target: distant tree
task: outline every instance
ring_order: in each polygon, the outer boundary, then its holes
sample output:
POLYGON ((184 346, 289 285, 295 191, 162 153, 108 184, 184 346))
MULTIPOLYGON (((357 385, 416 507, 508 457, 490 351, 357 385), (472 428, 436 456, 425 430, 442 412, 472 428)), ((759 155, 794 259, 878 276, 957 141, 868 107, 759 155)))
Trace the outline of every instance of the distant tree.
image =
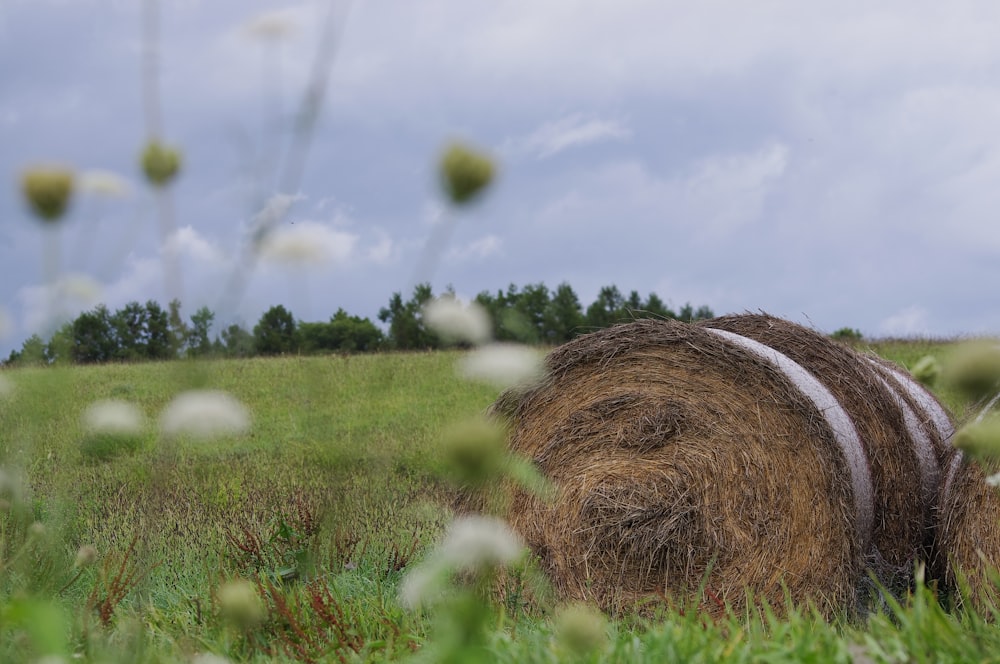
POLYGON ((183 349, 187 347, 190 330, 182 317, 180 312, 181 306, 181 302, 175 298, 168 305, 168 326, 170 334, 170 345, 175 356, 179 355, 183 349))
POLYGON ((555 290, 545 310, 545 333, 544 338, 546 343, 559 344, 570 340, 580 332, 585 322, 580 302, 576 293, 568 283, 562 282, 555 290))
POLYGON ((649 294, 648 299, 642 304, 643 315, 656 318, 669 318, 673 319, 677 318, 677 314, 666 306, 657 294, 654 292, 649 294))
POLYGON ((169 359, 178 357, 174 346, 174 338, 170 330, 169 315, 155 300, 148 300, 145 305, 146 315, 146 355, 147 359, 160 360, 169 359))
POLYGON ((55 331, 45 346, 44 355, 45 363, 50 364, 67 364, 74 361, 74 339, 73 322, 66 322, 55 331))
POLYGON ((101 304, 93 310, 82 313, 72 322, 72 359, 79 363, 89 363, 106 362, 116 357, 119 346, 112 317, 106 306, 101 304))
POLYGON ((13 349, 4 364, 12 366, 17 365, 38 365, 47 364, 46 351, 46 343, 38 334, 34 334, 23 342, 20 351, 13 349))
POLYGON ((830 336, 832 339, 852 343, 863 341, 863 335, 858 329, 847 327, 843 327, 833 332, 830 336))
POLYGON ((689 303, 687 303, 679 310, 677 318, 682 321, 686 322, 690 322, 698 320, 706 320, 714 317, 713 311, 709 307, 702 305, 696 309, 689 303))
POLYGON ((438 347, 440 343, 437 337, 424 326, 421 313, 425 304, 433 298, 433 293, 429 283, 417 284, 410 300, 404 302, 400 293, 396 291, 391 297, 388 306, 380 309, 378 316, 379 320, 389 325, 389 344, 396 349, 421 349, 438 347))
POLYGON ((291 313, 281 305, 275 305, 263 314, 253 332, 257 353, 264 355, 275 355, 294 352, 298 349, 296 336, 297 324, 291 313))
POLYGON ((382 343, 383 335, 380 329, 369 319, 349 315, 343 309, 339 309, 329 322, 300 322, 299 329, 300 351, 308 353, 325 351, 336 352, 359 352, 375 350, 382 343))
POLYGON ((116 346, 113 356, 114 359, 129 361, 136 361, 147 357, 147 313, 145 308, 136 301, 132 301, 114 313, 111 320, 114 331, 116 346))
POLYGON ((202 356, 210 354, 213 348, 209 336, 209 334, 215 315, 207 306, 203 306, 196 311, 191 317, 191 326, 187 341, 187 353, 191 356, 202 356))
POLYGON ((609 285, 601 288, 595 301, 587 308, 585 320, 587 326, 591 328, 605 328, 626 319, 626 314, 624 309, 625 301, 616 285, 609 285))
POLYGON ((549 289, 541 282, 533 284, 528 284, 522 288, 513 305, 513 309, 518 313, 524 327, 520 341, 531 343, 537 343, 546 337, 546 323, 545 316, 550 300, 549 289))
POLYGON ((629 314, 633 315, 643 309, 641 298, 637 290, 632 290, 623 305, 623 309, 629 314))
POLYGON ((217 341, 222 349, 222 353, 228 357, 248 357, 252 356, 256 353, 254 336, 249 332, 237 324, 231 324, 221 332, 220 337, 217 341))

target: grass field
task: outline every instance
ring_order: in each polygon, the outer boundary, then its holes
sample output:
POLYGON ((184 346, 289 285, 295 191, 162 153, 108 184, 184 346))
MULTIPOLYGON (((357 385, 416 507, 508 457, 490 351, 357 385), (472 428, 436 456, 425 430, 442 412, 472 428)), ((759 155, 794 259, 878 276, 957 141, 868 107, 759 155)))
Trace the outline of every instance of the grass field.
MULTIPOLYGON (((826 623, 802 608, 781 619, 755 615, 714 622, 694 610, 665 612, 655 619, 628 617, 607 624, 608 642, 578 643, 573 633, 603 628, 602 618, 585 612, 567 617, 541 602, 488 608, 481 640, 448 650, 442 644, 461 642, 454 625, 464 620, 462 611, 407 611, 398 600, 400 580, 424 558, 452 519, 439 434, 449 424, 482 411, 496 396, 496 390, 455 378, 457 352, 263 359, 15 370, 1 373, 14 387, 0 403, 0 456, 7 478, 23 475, 23 495, 5 494, 10 502, 0 521, 0 661, 95 661, 210 661, 209 653, 235 661, 376 661, 415 658, 463 661, 725 661, 906 662, 1000 660, 1000 629, 976 616, 945 612, 929 589, 918 587, 908 601, 859 621, 826 623), (206 441, 160 437, 155 421, 177 392, 190 389, 223 389, 248 407, 253 420, 249 434, 206 441), (89 403, 102 399, 123 399, 138 405, 149 424, 133 446, 90 448, 80 417, 89 403), (255 593, 246 606, 265 613, 240 617, 236 579, 250 580, 255 593), (77 558, 82 546, 96 549, 96 562, 77 558)), ((942 353, 942 343, 893 342, 874 346, 883 355, 909 365, 925 353, 942 353)), ((961 414, 963 406, 954 395, 943 394, 946 405, 961 414)))

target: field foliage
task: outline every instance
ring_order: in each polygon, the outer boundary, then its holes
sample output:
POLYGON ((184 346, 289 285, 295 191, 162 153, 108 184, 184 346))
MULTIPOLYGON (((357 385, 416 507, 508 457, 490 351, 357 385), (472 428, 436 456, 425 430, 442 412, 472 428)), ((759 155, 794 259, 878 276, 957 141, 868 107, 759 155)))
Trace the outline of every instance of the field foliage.
MULTIPOLYGON (((0 661, 154 661, 211 661, 210 655, 241 661, 370 661, 408 659, 471 661, 801 661, 834 662, 983 661, 1000 657, 1000 630, 978 616, 946 611, 948 604, 922 585, 900 603, 891 602, 867 619, 826 623, 801 606, 780 620, 767 613, 713 621, 691 606, 662 611, 654 619, 624 616, 610 622, 585 610, 572 613, 525 593, 515 577, 499 605, 453 603, 450 609, 407 610, 399 598, 401 580, 427 557, 452 518, 440 433, 451 423, 481 412, 497 396, 494 388, 457 379, 454 368, 463 351, 369 355, 291 357, 16 369, 0 373, 13 389, 0 402, 0 441, 6 510, 0 518, 0 661), (244 404, 253 418, 248 434, 206 440, 160 434, 159 418, 176 394, 187 389, 224 390, 244 404), (134 403, 148 419, 140 437, 95 439, 80 422, 89 403, 107 398, 134 403), (463 620, 483 634, 471 641, 461 629, 463 620)), ((908 366, 927 353, 942 353, 945 343, 892 342, 874 348, 908 366)), ((962 414, 964 406, 955 394, 943 394, 947 406, 962 414)))

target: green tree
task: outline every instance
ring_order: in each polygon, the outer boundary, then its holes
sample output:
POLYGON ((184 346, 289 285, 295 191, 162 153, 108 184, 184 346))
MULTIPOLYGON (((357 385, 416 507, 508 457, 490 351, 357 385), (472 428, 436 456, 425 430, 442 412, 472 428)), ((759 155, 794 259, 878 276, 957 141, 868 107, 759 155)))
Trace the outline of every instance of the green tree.
POLYGON ((559 344, 568 341, 578 334, 584 324, 584 318, 581 305, 578 296, 568 283, 562 282, 555 290, 546 308, 544 317, 545 323, 545 342, 552 344, 559 344))
POLYGON ((215 315, 207 306, 203 306, 196 311, 191 317, 191 324, 190 333, 187 340, 187 353, 191 356, 203 356, 212 353, 212 344, 209 337, 209 334, 215 315))
POLYGON ((253 356, 256 352, 254 336, 238 324, 231 324, 221 332, 220 337, 218 341, 223 350, 222 352, 228 357, 248 357, 253 356))
POLYGON ((112 323, 117 344, 114 354, 114 359, 129 361, 136 361, 147 357, 147 313, 145 308, 136 301, 132 301, 116 311, 112 317, 112 323))
POLYGON ((297 348, 297 340, 296 336, 297 324, 291 313, 281 305, 275 305, 263 314, 253 331, 257 353, 264 355, 275 355, 295 352, 297 348))
POLYGON ((105 305, 101 304, 93 310, 82 313, 72 322, 72 359, 79 363, 89 363, 106 362, 116 357, 119 346, 116 336, 114 321, 112 316, 105 305))
POLYGON ((170 341, 172 350, 175 356, 179 355, 183 349, 187 347, 190 330, 180 313, 181 306, 181 302, 175 298, 168 303, 168 326, 170 333, 170 341))
POLYGON ((625 301, 617 286, 612 285, 601 288, 595 301, 587 308, 585 320, 587 326, 594 329, 604 328, 626 319, 626 313, 624 309, 625 301))
POLYGON ((417 284, 410 300, 404 302, 400 292, 392 293, 388 306, 380 309, 378 316, 379 320, 389 325, 389 344, 395 349, 421 349, 439 347, 440 341, 423 324, 421 312, 425 304, 434 297, 429 283, 417 284))
POLYGON ((668 318, 673 319, 677 319, 677 314, 667 306, 655 292, 651 292, 642 307, 644 316, 664 319, 668 318))
POLYGON ((174 345, 174 337, 171 331, 169 321, 169 315, 155 300, 148 300, 145 305, 146 315, 146 358, 158 360, 176 358, 177 354, 174 345))

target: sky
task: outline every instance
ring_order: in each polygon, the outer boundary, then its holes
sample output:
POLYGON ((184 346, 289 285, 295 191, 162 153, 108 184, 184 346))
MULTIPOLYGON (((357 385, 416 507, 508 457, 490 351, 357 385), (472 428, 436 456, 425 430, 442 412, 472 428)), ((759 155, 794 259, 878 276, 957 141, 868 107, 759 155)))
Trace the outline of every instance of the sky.
POLYGON ((302 321, 326 320, 339 308, 374 319, 393 293, 429 280, 437 293, 450 286, 463 298, 516 285, 570 283, 586 308, 604 284, 658 295, 672 307, 709 305, 717 314, 762 310, 827 332, 850 326, 870 337, 1000 334, 1000 3, 989 1, 676 2, 672 0, 388 0, 282 3, 257 0, 162 0, 155 39, 146 39, 140 3, 129 0, 3 0, 0 4, 0 241, 0 358, 34 332, 46 336, 59 322, 104 302, 112 311, 131 301, 181 299, 185 316, 206 305, 216 313, 216 331, 233 321, 250 328, 271 305, 282 304, 302 321), (62 223, 45 227, 30 215, 18 186, 25 167, 61 163, 92 184, 95 172, 111 172, 128 186, 126 195, 113 197, 80 186, 62 223), (487 194, 469 208, 454 209, 442 198, 436 165, 444 146, 458 139, 494 156, 499 175, 487 194), (166 192, 154 192, 142 179, 137 157, 155 123, 161 140, 182 150, 183 170, 166 192), (297 122, 308 89, 324 93, 310 131, 297 122), (144 106, 144 85, 158 91, 157 122, 144 106))

